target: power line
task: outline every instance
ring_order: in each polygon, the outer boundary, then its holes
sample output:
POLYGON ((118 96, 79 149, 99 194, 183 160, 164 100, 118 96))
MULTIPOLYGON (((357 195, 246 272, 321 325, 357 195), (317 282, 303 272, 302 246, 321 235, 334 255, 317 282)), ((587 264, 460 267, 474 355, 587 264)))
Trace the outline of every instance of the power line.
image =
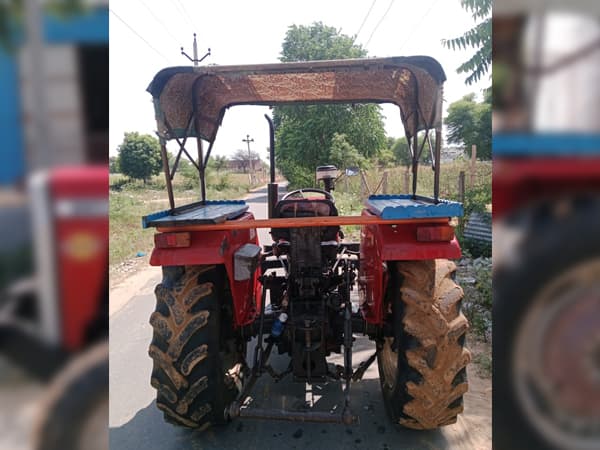
POLYGON ((409 42, 416 30, 420 27, 422 23, 432 10, 434 6, 438 3, 439 0, 434 0, 428 9, 418 22, 415 25, 411 30, 408 36, 399 48, 399 53, 405 45, 409 42))
POLYGON ((151 49, 160 56, 168 63, 170 61, 164 55, 153 46, 142 36, 130 25, 113 10, 109 8, 110 12, 126 26, 151 49))
POLYGON ((355 34, 355 40, 358 35, 359 35, 369 16, 372 11, 373 8, 376 3, 377 0, 373 0, 373 1, 369 9, 360 26, 358 30, 355 34))
POLYGON ((165 30, 168 34, 178 46, 181 44, 181 41, 179 40, 173 35, 169 29, 159 17, 145 4, 143 0, 139 0, 137 1, 143 5, 144 7, 152 16, 165 30))
POLYGON ((192 32, 194 32, 198 31, 197 28, 193 22, 191 21, 190 16, 182 2, 179 0, 175 1, 179 4, 180 8, 178 6, 178 9, 182 14, 185 18, 189 25, 191 26, 192 32))
POLYGON ((364 47, 367 47, 376 31, 387 15, 391 9, 392 5, 393 7, 394 0, 391 0, 389 5, 385 12, 373 30, 367 41, 367 42, 364 47))

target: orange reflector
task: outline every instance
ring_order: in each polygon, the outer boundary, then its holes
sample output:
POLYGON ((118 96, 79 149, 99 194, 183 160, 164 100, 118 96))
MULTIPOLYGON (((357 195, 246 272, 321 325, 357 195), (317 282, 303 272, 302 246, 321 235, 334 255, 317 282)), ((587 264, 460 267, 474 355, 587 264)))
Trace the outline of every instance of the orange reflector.
POLYGON ((174 232, 170 233, 158 233, 154 235, 154 242, 156 248, 178 248, 189 247, 191 244, 191 237, 189 232, 174 232))
POLYGON ((421 242, 444 241, 451 241, 454 237, 454 228, 451 226, 425 226, 417 228, 417 241, 421 242))

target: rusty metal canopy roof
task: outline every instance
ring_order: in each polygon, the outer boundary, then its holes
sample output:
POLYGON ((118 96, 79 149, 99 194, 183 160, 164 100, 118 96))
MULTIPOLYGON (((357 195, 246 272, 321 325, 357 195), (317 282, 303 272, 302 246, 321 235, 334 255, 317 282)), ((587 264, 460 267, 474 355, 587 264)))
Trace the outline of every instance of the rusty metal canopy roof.
POLYGON ((442 95, 442 85, 446 78, 443 69, 435 59, 425 56, 319 61, 257 65, 232 66, 180 67, 166 68, 157 73, 147 90, 152 94, 154 103, 159 134, 166 139, 180 138, 186 136, 198 136, 213 143, 226 108, 235 105, 271 105, 295 103, 392 103, 399 106, 401 118, 407 133, 410 137, 420 130, 441 127, 442 95))

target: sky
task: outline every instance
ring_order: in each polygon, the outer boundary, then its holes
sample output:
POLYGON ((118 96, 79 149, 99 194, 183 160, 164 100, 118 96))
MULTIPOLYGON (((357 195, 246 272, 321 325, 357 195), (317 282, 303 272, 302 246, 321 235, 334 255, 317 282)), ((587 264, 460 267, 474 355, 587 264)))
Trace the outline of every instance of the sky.
MULTIPOLYGON (((281 46, 290 25, 307 25, 320 21, 350 36, 356 35, 356 43, 367 49, 369 57, 427 55, 436 58, 445 70, 448 79, 445 85, 445 107, 472 91, 481 95, 481 90, 492 83, 488 75, 475 85, 464 85, 465 74, 456 75, 456 68, 470 57, 473 51, 452 51, 443 47, 440 41, 461 35, 475 24, 470 14, 462 9, 459 0, 345 0, 262 1, 221 0, 212 2, 189 0, 128 0, 110 3, 110 154, 115 155, 126 131, 154 134, 156 127, 150 93, 145 90, 155 74, 164 67, 192 65, 180 52, 182 45, 188 54, 192 53, 193 32, 197 33, 199 55, 203 56, 209 47, 212 53, 201 63, 224 65, 275 63, 280 58, 281 46)), ((252 139, 251 148, 266 158, 269 138, 267 122, 262 115, 269 112, 268 107, 236 106, 227 111, 213 147, 213 155, 231 156, 236 150, 248 148, 242 140, 249 134, 252 139)), ((398 108, 392 105, 383 105, 386 133, 390 136, 399 137, 404 135, 398 108)), ((171 142, 168 147, 174 151, 178 146, 171 142)))

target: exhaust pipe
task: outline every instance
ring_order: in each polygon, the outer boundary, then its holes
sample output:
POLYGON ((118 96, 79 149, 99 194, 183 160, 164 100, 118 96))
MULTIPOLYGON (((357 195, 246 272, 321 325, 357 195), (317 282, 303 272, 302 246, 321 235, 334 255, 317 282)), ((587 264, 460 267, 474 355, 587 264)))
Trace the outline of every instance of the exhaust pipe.
POLYGON ((275 149, 274 126, 273 122, 270 116, 266 114, 264 116, 269 123, 270 143, 269 149, 270 159, 270 182, 268 185, 268 217, 273 219, 274 215, 275 207, 278 201, 278 185, 275 181, 275 149))

